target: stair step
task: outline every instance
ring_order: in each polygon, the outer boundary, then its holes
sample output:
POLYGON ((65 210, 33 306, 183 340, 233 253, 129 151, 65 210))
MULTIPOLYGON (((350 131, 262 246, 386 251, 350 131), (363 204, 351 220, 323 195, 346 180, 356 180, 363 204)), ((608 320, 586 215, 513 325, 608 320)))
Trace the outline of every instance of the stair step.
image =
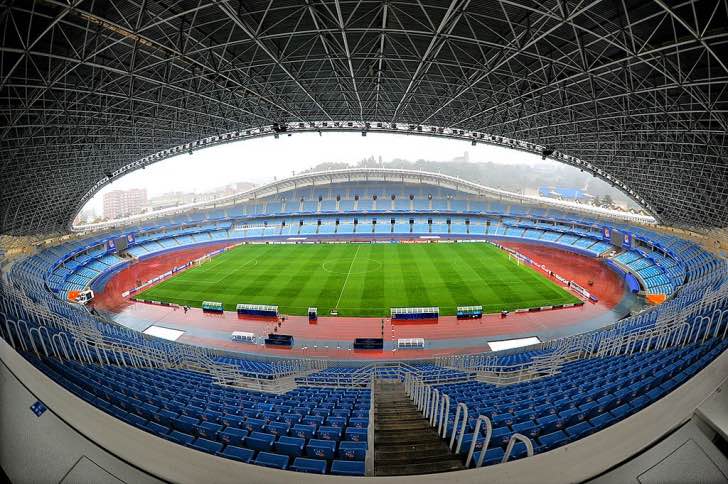
POLYGON ((409 409, 405 410, 400 410, 396 411, 386 410, 375 410, 374 413, 375 417, 387 419, 397 418, 412 419, 419 419, 423 418, 423 414, 415 409, 409 409))
POLYGON ((422 419, 423 415, 419 411, 413 410, 412 411, 390 412, 375 412, 374 414, 376 419, 389 420, 407 420, 422 419))
POLYGON ((451 453, 446 443, 429 424, 429 419, 425 418, 414 403, 404 393, 402 384, 390 384, 384 385, 376 384, 374 390, 374 408, 375 476, 394 476, 436 473, 464 469, 460 457, 451 453))
POLYGON ((458 458, 453 457, 452 459, 444 461, 417 463, 395 464, 375 468, 375 476, 397 476, 406 475, 427 474, 454 471, 465 469, 462 463, 458 458))
POLYGON ((394 422, 378 422, 375 426, 375 432, 381 432, 384 434, 388 432, 396 433, 397 432, 416 431, 420 433, 431 428, 428 422, 424 421, 408 421, 398 422, 392 421, 394 422))
POLYGON ((377 395, 379 399, 375 401, 375 405, 411 405, 413 404, 412 400, 408 397, 404 396, 405 395, 394 397, 395 396, 377 395))
POLYGON ((443 446, 443 442, 431 440, 424 441, 420 440, 414 442, 404 443, 398 443, 385 440, 383 441, 375 441, 377 451, 388 453, 395 452, 418 452, 438 449, 442 452, 447 451, 447 447, 443 446))
POLYGON ((375 431, 375 445, 390 445, 394 444, 407 445, 420 442, 439 442, 442 440, 436 434, 423 431, 410 432, 402 431, 397 431, 382 433, 382 431, 375 431))
POLYGON ((443 455, 444 445, 436 446, 431 445, 427 446, 421 446, 413 445, 413 448, 404 448, 403 446, 391 447, 383 447, 375 449, 375 462, 392 460, 416 458, 428 459, 429 458, 436 458, 443 455))
POLYGON ((423 414, 414 408, 410 410, 403 410, 397 411, 383 410, 385 411, 380 410, 374 412, 375 417, 383 418, 386 419, 397 418, 397 417, 410 419, 419 418, 423 418, 423 414))
POLYGON ((424 455, 416 453, 411 453, 393 456, 390 456, 386 453, 380 456, 375 457, 375 462, 381 466, 389 466, 406 464, 410 463, 413 464, 442 462, 450 462, 454 460, 460 461, 460 458, 454 455, 445 454, 441 453, 430 453, 430 455, 424 455))

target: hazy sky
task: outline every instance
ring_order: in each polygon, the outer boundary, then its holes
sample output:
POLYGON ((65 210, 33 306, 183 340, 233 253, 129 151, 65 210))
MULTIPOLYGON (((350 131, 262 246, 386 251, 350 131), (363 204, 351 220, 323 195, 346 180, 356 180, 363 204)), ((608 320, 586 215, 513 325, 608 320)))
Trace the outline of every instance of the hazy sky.
POLYGON ((382 155, 384 162, 396 158, 411 160, 447 161, 468 151, 472 162, 490 162, 507 164, 522 163, 554 166, 557 162, 547 160, 542 162, 540 157, 516 150, 480 144, 472 147, 470 142, 413 135, 402 135, 370 132, 365 138, 358 133, 298 133, 288 136, 260 138, 217 146, 174 157, 134 172, 103 188, 88 204, 100 212, 102 194, 114 189, 147 188, 149 197, 172 191, 195 191, 200 192, 231 183, 242 181, 261 183, 272 181, 274 177, 282 178, 291 175, 293 170, 300 171, 322 162, 356 162, 366 157, 382 155))

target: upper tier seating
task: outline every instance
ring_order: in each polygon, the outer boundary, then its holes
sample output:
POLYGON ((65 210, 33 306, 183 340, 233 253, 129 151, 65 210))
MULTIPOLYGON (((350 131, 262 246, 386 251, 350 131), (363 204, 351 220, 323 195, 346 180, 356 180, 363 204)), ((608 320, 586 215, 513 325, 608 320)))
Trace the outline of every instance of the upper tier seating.
MULTIPOLYGON (((500 202, 446 198, 451 192, 441 189, 428 194, 419 187, 406 187, 394 191, 395 200, 378 186, 356 185, 343 194, 334 189, 319 190, 303 189, 295 191, 288 200, 265 199, 224 209, 214 208, 172 217, 163 225, 131 227, 127 230, 135 234, 136 242, 126 252, 133 257, 147 257, 164 250, 170 250, 191 245, 246 238, 302 236, 307 237, 362 234, 410 234, 416 236, 433 234, 439 236, 478 235, 515 237, 553 244, 595 256, 603 255, 614 249, 608 242, 601 240, 601 225, 593 221, 553 216, 545 221, 530 218, 535 215, 546 216, 549 211, 523 206, 514 207, 500 202), (379 219, 374 229, 362 216, 351 215, 345 220, 339 215, 319 215, 337 210, 341 213, 401 210, 412 213, 389 214, 382 219, 374 213, 368 216, 379 219), (416 216, 416 212, 427 210, 460 212, 462 218, 449 214, 416 216), (504 224, 483 213, 511 214, 502 219, 504 224), (282 212, 304 212, 295 219, 284 218, 282 212), (359 218, 359 227, 354 231, 353 218, 359 218), (389 221, 398 218, 393 230, 389 221), (415 218, 415 223, 410 226, 409 218, 415 218), (338 218, 341 225, 332 228, 338 218), (465 225, 466 213, 470 223, 465 225)), ((704 258, 704 254, 692 243, 642 229, 614 225, 623 230, 633 230, 635 240, 656 248, 642 250, 642 255, 633 251, 617 258, 640 278, 648 292, 671 294, 690 276, 676 254, 689 258, 704 258)), ((50 290, 63 297, 68 291, 87 287, 98 277, 123 263, 123 259, 107 252, 105 241, 124 234, 113 233, 102 236, 89 237, 46 249, 42 258, 56 264, 45 279, 50 290)))

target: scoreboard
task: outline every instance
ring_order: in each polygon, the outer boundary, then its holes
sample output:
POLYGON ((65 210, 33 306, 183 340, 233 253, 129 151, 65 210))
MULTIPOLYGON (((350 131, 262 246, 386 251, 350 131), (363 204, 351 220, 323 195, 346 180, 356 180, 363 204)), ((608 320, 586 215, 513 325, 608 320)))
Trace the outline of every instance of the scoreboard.
POLYGON ((117 252, 121 252, 127 249, 131 245, 135 244, 135 239, 134 234, 127 234, 127 235, 112 239, 107 240, 107 246, 108 250, 117 252))
POLYGON ((628 249, 632 248, 632 234, 628 232, 622 230, 618 230, 610 227, 603 227, 602 232, 602 238, 606 241, 615 246, 619 248, 623 248, 628 249))

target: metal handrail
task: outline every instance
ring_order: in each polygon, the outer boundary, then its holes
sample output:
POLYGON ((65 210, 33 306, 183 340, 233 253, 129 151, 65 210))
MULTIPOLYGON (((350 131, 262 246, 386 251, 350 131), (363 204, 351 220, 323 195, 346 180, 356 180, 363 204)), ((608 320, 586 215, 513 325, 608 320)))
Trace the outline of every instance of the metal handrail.
POLYGON ((468 414, 468 407, 462 402, 458 402, 453 427, 453 432, 450 440, 449 447, 452 451, 455 440, 456 433, 460 435, 458 439, 457 446, 455 449, 455 454, 459 453, 464 435, 467 426, 468 414), (458 427, 459 417, 461 414, 461 408, 462 410, 463 418, 461 427, 458 432, 458 427))
POLYGON ((369 422, 367 432, 367 450, 365 458, 365 472, 368 477, 374 475, 374 461, 375 457, 374 444, 374 422, 375 394, 374 390, 375 382, 375 374, 371 373, 370 396, 369 422))
POLYGON ((440 407, 441 407, 439 419, 438 429, 438 433, 442 438, 446 437, 447 428, 448 424, 448 420, 450 405, 450 400, 449 395, 443 393, 441 399, 440 407))
POLYGON ((506 463, 509 458, 516 441, 517 440, 521 441, 526 445, 527 451, 527 457, 530 457, 534 455, 533 444, 529 438, 519 433, 515 433, 511 435, 511 436, 507 445, 505 453, 502 460, 502 463, 506 463))
POLYGON ((468 468, 477 445, 477 442, 481 425, 484 422, 486 426, 486 434, 481 453, 475 466, 477 468, 481 467, 491 439, 493 429, 491 419, 481 414, 476 421, 476 423, 473 437, 467 457, 465 467, 468 468))
POLYGON ((429 418, 430 426, 434 426, 436 421, 439 401, 439 397, 440 393, 438 389, 434 388, 433 387, 432 392, 431 405, 429 418))

